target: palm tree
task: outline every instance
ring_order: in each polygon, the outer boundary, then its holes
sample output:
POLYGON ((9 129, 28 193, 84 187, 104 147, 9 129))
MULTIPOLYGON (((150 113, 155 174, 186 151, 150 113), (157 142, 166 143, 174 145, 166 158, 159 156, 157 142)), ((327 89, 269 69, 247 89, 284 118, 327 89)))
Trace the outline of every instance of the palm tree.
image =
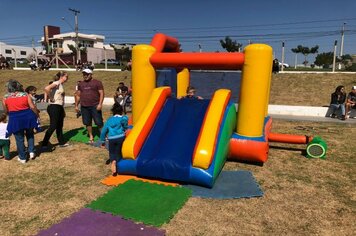
POLYGON ((242 44, 236 42, 236 41, 237 40, 233 41, 232 40, 228 35, 227 37, 226 35, 225 40, 220 40, 220 43, 223 48, 227 50, 225 51, 232 52, 240 52, 241 47, 242 49, 242 44))
POLYGON ((319 46, 317 45, 311 48, 302 46, 303 45, 298 45, 297 48, 293 48, 290 50, 294 53, 298 54, 300 53, 304 55, 304 60, 303 64, 306 66, 308 64, 307 57, 309 54, 313 54, 318 53, 319 46))

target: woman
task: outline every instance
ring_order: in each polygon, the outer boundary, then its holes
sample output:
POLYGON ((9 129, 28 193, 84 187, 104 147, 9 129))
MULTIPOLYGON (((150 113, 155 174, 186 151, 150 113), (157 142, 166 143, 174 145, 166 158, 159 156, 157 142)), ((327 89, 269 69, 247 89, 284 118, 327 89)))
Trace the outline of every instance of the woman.
POLYGON ((65 142, 63 135, 63 127, 65 115, 64 106, 64 101, 65 95, 64 88, 63 84, 68 80, 68 76, 67 72, 60 71, 54 76, 54 81, 45 87, 45 101, 48 101, 49 105, 48 105, 47 109, 50 119, 50 123, 49 127, 46 132, 44 138, 42 142, 42 151, 49 151, 48 146, 50 138, 55 130, 56 133, 60 148, 61 147, 66 147, 70 145, 65 142))
POLYGON ((7 137, 14 134, 16 142, 17 149, 19 157, 18 159, 21 163, 25 164, 27 159, 25 150, 24 137, 26 137, 28 144, 28 151, 31 159, 35 158, 34 135, 33 128, 39 129, 38 121, 39 115, 39 111, 34 104, 32 100, 31 96, 24 92, 23 87, 18 81, 14 80, 9 80, 7 84, 7 92, 4 97, 3 102, 3 106, 5 113, 8 113, 9 121, 8 119, 7 133, 7 137))
POLYGON ((345 104, 346 96, 345 87, 341 85, 339 85, 336 89, 334 93, 331 94, 331 99, 330 106, 332 113, 332 118, 335 118, 336 116, 335 112, 340 108, 342 113, 341 120, 345 120, 346 118, 345 104))

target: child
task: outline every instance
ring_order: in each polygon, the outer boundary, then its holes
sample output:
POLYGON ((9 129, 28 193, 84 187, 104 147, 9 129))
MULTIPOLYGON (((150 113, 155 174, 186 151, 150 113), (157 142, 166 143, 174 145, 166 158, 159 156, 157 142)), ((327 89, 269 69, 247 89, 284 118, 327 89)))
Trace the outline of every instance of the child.
POLYGON ((26 93, 29 94, 32 99, 34 104, 36 104, 36 99, 37 101, 36 96, 37 88, 34 86, 28 86, 25 90, 26 93))
MULTIPOLYGON (((37 103, 40 102, 44 101, 44 96, 43 94, 39 95, 37 95, 37 88, 34 86, 28 86, 25 90, 25 91, 29 96, 30 94, 31 100, 32 98, 33 103, 37 109, 37 103)), ((39 116, 37 120, 39 129, 38 131, 42 131, 41 130, 40 126, 41 127, 40 119, 39 116)))
POLYGON ((196 93, 196 89, 194 87, 190 86, 189 86, 186 91, 187 95, 183 98, 192 99, 200 99, 198 100, 204 99, 200 96, 197 96, 196 93))
POLYGON ((121 149, 125 138, 125 132, 128 127, 128 117, 123 115, 123 108, 119 103, 115 103, 111 109, 113 116, 108 119, 104 125, 101 132, 100 139, 104 148, 105 144, 105 139, 107 135, 109 143, 109 156, 111 163, 111 170, 113 176, 117 176, 117 171, 116 164, 122 157, 121 149))
POLYGON ((9 152, 10 146, 10 142, 9 138, 6 138, 7 122, 7 117, 5 113, 2 113, 0 116, 0 159, 4 158, 5 156, 5 160, 10 160, 10 156, 9 152))

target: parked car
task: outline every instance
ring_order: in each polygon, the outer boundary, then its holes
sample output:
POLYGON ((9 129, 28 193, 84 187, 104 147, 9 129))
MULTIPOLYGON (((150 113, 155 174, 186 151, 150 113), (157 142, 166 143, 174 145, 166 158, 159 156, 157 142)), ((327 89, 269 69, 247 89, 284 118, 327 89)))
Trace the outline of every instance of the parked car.
MULTIPOLYGON (((17 64, 23 64, 28 63, 28 60, 24 58, 17 58, 16 60, 17 64)), ((8 60, 10 64, 14 64, 15 63, 15 59, 13 58, 9 60, 8 60)))
MULTIPOLYGON (((118 61, 114 59, 107 59, 107 64, 110 65, 119 65, 119 61, 118 61)), ((105 64, 105 59, 104 59, 102 60, 101 60, 100 64, 105 64)))
POLYGON ((283 65, 283 68, 289 68, 290 67, 289 64, 285 63, 283 63, 279 62, 279 66, 282 67, 283 65))

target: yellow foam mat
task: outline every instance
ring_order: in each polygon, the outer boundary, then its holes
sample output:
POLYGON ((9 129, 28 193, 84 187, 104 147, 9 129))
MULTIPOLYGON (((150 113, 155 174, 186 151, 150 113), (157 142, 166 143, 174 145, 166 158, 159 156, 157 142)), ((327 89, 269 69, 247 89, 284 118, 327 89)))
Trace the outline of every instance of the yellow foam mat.
POLYGON ((126 182, 127 181, 132 179, 141 181, 151 183, 161 184, 167 186, 171 186, 175 187, 179 185, 180 184, 175 183, 167 182, 156 180, 147 179, 129 175, 118 175, 116 176, 109 176, 102 180, 101 179, 101 183, 110 186, 117 186, 126 182))

